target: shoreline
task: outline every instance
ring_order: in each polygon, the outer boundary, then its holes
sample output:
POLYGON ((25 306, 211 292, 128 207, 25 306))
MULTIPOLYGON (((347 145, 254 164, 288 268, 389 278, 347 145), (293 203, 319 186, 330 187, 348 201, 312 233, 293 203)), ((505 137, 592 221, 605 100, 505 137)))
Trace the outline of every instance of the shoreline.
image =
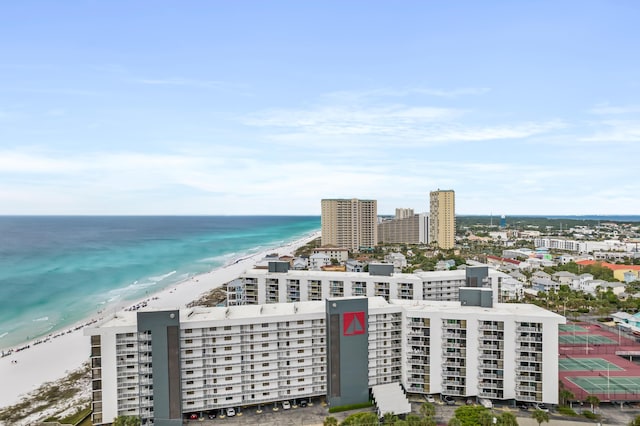
POLYGON ((84 335, 83 330, 87 326, 96 324, 124 310, 137 310, 178 309, 185 308, 188 303, 198 300, 200 296, 237 278, 268 254, 276 252, 280 255, 293 255, 296 249, 319 237, 321 231, 316 231, 303 237, 280 246, 265 249, 255 254, 245 255, 209 272, 199 274, 140 299, 103 310, 76 323, 49 335, 32 340, 16 347, 3 350, 5 355, 0 358, 0 375, 5 383, 12 385, 0 387, 0 408, 5 408, 18 402, 29 393, 45 383, 61 379, 72 371, 78 369, 89 359, 90 351, 89 337, 84 335))

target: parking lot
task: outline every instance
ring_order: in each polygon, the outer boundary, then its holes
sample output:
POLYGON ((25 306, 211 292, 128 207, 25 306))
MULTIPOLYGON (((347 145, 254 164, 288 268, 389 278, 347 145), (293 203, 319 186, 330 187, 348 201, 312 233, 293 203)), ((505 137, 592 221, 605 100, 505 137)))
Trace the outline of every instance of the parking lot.
MULTIPOLYGON (((274 411, 274 404, 263 405, 260 414, 257 407, 236 408, 237 414, 233 417, 217 417, 213 419, 208 419, 205 413, 202 419, 192 420, 185 419, 185 425, 230 426, 245 426, 249 425, 266 426, 321 426, 325 418, 330 415, 336 418, 340 421, 353 413, 367 411, 374 412, 373 408, 330 414, 322 398, 314 398, 309 406, 301 407, 292 403, 291 409, 284 410, 280 402, 275 405, 278 411, 274 411)), ((603 416, 602 424, 609 426, 615 425, 626 426, 635 416, 640 415, 640 407, 621 406, 609 404, 603 404, 597 409, 603 416)), ((446 424, 454 415, 455 410, 464 404, 464 401, 457 400, 454 405, 446 405, 437 397, 435 402, 436 412, 435 420, 440 424, 446 424)), ((521 425, 536 425, 531 417, 532 409, 524 410, 514 406, 495 404, 492 410, 498 415, 504 411, 512 412, 518 419, 521 425)), ((588 421, 583 417, 572 418, 561 416, 552 409, 550 415, 553 424, 568 426, 575 425, 596 424, 592 421, 588 421)), ((412 412, 418 415, 423 399, 417 397, 411 398, 412 412)), ((580 407, 574 407, 579 413, 580 407)))

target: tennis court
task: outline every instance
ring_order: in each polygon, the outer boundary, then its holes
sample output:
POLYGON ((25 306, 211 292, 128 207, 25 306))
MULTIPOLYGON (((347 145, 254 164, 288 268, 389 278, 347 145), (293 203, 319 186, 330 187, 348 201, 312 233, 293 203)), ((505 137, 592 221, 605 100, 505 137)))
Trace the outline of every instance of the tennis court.
POLYGON ((607 377, 606 373, 604 374, 600 373, 600 376, 586 377, 570 377, 567 379, 579 387, 592 394, 636 394, 640 393, 640 377, 607 377))
POLYGON ((562 371, 620 371, 624 369, 602 358, 578 358, 568 357, 559 359, 559 369, 562 371))
POLYGON ((572 324, 560 324, 559 327, 559 331, 562 332, 586 332, 589 331, 585 328, 581 326, 572 324))
POLYGON ((595 334, 580 334, 576 335, 570 334, 563 334, 559 336, 559 343, 564 344, 617 344, 617 342, 607 337, 595 334))

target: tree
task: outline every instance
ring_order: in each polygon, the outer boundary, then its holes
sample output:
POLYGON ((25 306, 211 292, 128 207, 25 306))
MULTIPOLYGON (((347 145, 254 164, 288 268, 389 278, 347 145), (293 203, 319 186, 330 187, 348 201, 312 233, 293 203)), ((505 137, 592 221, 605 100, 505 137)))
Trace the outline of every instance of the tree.
POLYGON ((323 422, 323 426, 338 426, 338 421, 335 417, 331 416, 329 416, 325 418, 323 422))
POLYGON ((115 418, 114 417, 113 426, 139 426, 141 425, 141 421, 140 417, 136 416, 119 416, 115 418))
POLYGON ((376 414, 371 412, 362 412, 360 413, 356 413, 352 414, 345 418, 341 424, 341 426, 353 426, 378 425, 378 419, 376 414))
POLYGON ((424 402, 420 407, 420 414, 424 417, 429 418, 435 416, 435 407, 432 403, 428 402, 424 402))
POLYGON ((462 426, 462 424, 460 420, 454 417, 455 418, 451 418, 447 424, 447 426, 462 426))
POLYGON ((628 426, 640 426, 640 415, 639 415, 634 418, 634 419, 630 421, 628 426))
POLYGON ((518 426, 518 424, 517 419, 515 415, 509 412, 503 412, 498 418, 498 424, 502 425, 503 426, 518 426))
POLYGON ((460 426, 475 426, 484 425, 488 418, 490 423, 493 417, 488 409, 480 405, 466 405, 460 407, 456 409, 454 414, 455 418, 460 421, 460 426))
POLYGON ((560 406, 564 406, 568 405, 569 401, 571 401, 575 399, 575 395, 570 390, 566 389, 561 389, 559 392, 559 396, 560 406))
POLYGON ((591 405, 591 411, 595 413, 596 409, 599 405, 600 401, 598 397, 594 395, 590 395, 585 398, 585 402, 586 402, 591 405))
POLYGON ((549 422, 550 418, 549 413, 546 412, 541 410, 534 410, 532 414, 532 418, 540 425, 544 422, 549 422))

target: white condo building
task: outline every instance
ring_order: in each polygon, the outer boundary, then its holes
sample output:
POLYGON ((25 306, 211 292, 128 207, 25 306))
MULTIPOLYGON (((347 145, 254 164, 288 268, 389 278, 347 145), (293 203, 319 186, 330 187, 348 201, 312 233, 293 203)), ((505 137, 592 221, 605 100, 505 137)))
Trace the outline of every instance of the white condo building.
POLYGON ((254 269, 246 271, 241 277, 242 283, 228 293, 228 305, 280 303, 321 300, 333 297, 365 296, 369 297, 380 296, 386 299, 459 301, 459 288, 467 285, 489 287, 494 291, 494 302, 503 301, 498 299, 502 291, 502 281, 510 278, 507 274, 483 267, 470 267, 460 270, 432 271, 409 273, 393 273, 393 265, 381 264, 369 264, 369 272, 341 272, 309 270, 289 270, 287 265, 282 262, 276 267, 276 262, 270 262, 270 269, 254 269), (487 282, 468 283, 467 277, 471 271, 484 268, 484 274, 489 276, 480 279, 487 282))
MULTIPOLYGON (((565 322, 563 317, 533 305, 493 303, 481 293, 491 293, 489 289, 466 288, 461 291, 462 301, 386 300, 382 297, 339 298, 317 301, 162 311, 123 312, 85 330, 91 337, 93 391, 93 424, 108 424, 118 415, 141 415, 144 424, 179 425, 185 413, 255 405, 312 396, 328 396, 328 380, 336 380, 327 371, 336 356, 328 352, 330 338, 328 305, 355 302, 365 304, 366 329, 344 331, 344 336, 366 333, 365 352, 369 387, 399 382, 408 392, 556 404, 558 399, 558 325, 565 322)), ((362 364, 362 359, 342 361, 362 364)))

